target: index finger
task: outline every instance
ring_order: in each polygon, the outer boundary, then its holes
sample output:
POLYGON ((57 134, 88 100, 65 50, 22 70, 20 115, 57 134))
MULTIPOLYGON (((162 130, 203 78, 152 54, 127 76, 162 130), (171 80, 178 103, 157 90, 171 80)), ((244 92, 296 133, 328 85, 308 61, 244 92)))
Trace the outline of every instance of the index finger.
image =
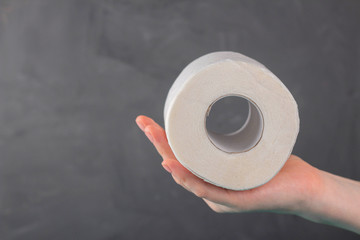
POLYGON ((155 147, 160 155, 161 155, 163 159, 176 159, 176 158, 169 144, 167 139, 165 130, 158 124, 152 119, 146 116, 141 115, 136 118, 136 121, 139 126, 147 135, 150 134, 150 135, 153 140, 152 142, 155 147))

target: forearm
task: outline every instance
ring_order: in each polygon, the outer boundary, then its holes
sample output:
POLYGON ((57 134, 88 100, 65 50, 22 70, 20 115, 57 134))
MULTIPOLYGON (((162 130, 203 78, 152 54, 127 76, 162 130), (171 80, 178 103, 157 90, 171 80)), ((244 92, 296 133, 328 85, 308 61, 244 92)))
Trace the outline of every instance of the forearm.
POLYGON ((322 185, 318 192, 314 193, 307 197, 307 203, 304 211, 300 212, 298 215, 315 222, 337 226, 360 234, 360 182, 337 176, 320 170, 320 174, 322 181, 322 185))

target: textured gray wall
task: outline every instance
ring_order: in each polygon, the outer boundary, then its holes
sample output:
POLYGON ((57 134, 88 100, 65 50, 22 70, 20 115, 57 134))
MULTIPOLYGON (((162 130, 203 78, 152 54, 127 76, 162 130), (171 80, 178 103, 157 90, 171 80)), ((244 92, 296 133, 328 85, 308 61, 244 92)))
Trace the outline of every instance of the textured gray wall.
POLYGON ((186 64, 205 53, 221 50, 237 51, 261 61, 280 78, 290 90, 299 104, 301 121, 301 129, 294 152, 316 167, 347 177, 360 180, 360 59, 360 1, 251 1, 167 1, 161 0, 111 1, 0 0, 0 239, 85 239, 89 240, 136 239, 359 239, 355 234, 340 229, 313 223, 291 215, 279 215, 268 213, 218 214, 211 212, 202 201, 178 186, 160 166, 160 158, 134 122, 136 115, 146 114, 163 124, 162 111, 167 92, 173 81, 186 64))

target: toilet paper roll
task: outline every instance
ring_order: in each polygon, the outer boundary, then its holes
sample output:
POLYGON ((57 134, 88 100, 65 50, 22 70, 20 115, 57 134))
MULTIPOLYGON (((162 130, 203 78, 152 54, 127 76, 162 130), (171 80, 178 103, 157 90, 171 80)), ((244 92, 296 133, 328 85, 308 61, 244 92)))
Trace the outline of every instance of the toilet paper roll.
POLYGON ((221 187, 234 190, 242 190, 254 188, 268 182, 282 167, 290 155, 295 144, 299 129, 299 120, 297 104, 291 94, 281 81, 263 65, 256 61, 239 53, 231 52, 214 52, 201 57, 190 63, 181 73, 173 84, 167 96, 164 110, 165 128, 169 144, 179 162, 194 174, 208 182, 221 187), (249 114, 246 122, 242 128, 230 134, 219 134, 211 132, 206 129, 206 118, 214 102, 226 96, 239 96, 249 100, 249 114))

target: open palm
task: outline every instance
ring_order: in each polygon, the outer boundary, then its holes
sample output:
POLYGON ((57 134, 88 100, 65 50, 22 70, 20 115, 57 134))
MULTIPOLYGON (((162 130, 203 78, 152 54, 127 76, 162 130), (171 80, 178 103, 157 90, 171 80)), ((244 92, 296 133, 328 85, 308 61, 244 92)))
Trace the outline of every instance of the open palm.
POLYGON ((319 170, 313 167, 295 155, 291 155, 283 167, 275 177, 265 184, 253 189, 241 191, 228 190, 211 184, 197 177, 184 167, 177 160, 168 143, 166 134, 163 128, 150 118, 145 116, 138 116, 136 120, 137 124, 153 144, 163 159, 162 165, 171 174, 175 181, 186 189, 205 201, 211 209, 217 212, 232 212, 255 211, 271 211, 285 213, 295 213, 299 210, 304 208, 305 200, 307 196, 313 196, 320 187, 321 183, 321 179, 319 175, 319 170))

